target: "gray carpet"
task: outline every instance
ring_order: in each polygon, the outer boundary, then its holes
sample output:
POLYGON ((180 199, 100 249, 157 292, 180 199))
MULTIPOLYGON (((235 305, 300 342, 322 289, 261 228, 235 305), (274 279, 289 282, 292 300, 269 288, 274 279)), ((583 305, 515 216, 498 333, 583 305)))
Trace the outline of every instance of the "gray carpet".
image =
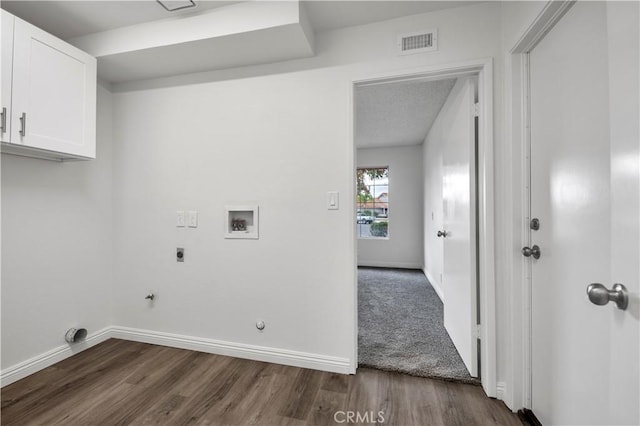
POLYGON ((443 320, 443 304, 422 272, 418 270, 384 269, 380 268, 358 268, 358 287, 359 365, 385 370, 405 373, 417 376, 437 378, 468 383, 480 383, 470 376, 444 327, 443 320))

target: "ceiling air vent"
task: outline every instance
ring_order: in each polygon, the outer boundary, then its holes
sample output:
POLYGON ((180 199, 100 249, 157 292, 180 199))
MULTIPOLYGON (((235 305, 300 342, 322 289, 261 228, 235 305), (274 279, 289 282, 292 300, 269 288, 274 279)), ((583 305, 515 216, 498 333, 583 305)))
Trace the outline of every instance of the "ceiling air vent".
POLYGON ((433 51, 437 50, 437 30, 430 30, 425 31, 402 34, 398 36, 398 45, 399 53, 403 55, 433 51))

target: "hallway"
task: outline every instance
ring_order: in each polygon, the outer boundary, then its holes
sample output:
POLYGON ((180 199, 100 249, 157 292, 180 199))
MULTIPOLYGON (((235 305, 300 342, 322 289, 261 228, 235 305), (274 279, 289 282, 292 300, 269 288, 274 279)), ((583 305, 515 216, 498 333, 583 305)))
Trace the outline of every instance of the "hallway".
POLYGON ((477 379, 470 376, 444 327, 443 320, 443 305, 421 270, 411 270, 375 268, 362 268, 358 268, 358 308, 359 338, 358 349, 359 365, 391 371, 395 371, 423 377, 439 378, 467 383, 480 383, 477 379))

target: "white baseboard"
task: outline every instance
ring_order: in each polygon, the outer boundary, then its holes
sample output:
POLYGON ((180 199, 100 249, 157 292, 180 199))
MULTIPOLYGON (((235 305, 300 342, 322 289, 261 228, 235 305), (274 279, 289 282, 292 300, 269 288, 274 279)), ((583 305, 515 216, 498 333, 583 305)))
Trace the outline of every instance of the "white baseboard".
POLYGON ((500 400, 505 401, 506 395, 506 383, 504 382, 497 382, 496 385, 496 398, 500 400))
POLYGON ((425 275, 431 284, 439 298, 444 304, 444 296, 441 288, 438 282, 431 275, 426 269, 422 269, 425 275))
POLYGON ((8 368, 0 372, 0 387, 6 386, 52 365, 111 338, 115 338, 197 351, 292 366, 346 374, 355 374, 355 369, 348 358, 344 358, 273 348, 221 341, 210 339, 116 326, 112 326, 101 330, 89 336, 85 341, 70 345, 66 344, 8 368))
POLYGON ((76 343, 72 345, 66 344, 60 346, 42 354, 5 369, 0 372, 0 387, 3 387, 39 371, 89 348, 109 339, 111 332, 111 327, 107 327, 87 337, 84 341, 76 343))
POLYGON ((282 349, 257 346, 175 334, 116 326, 112 328, 111 337, 115 338, 197 351, 273 363, 345 374, 355 374, 354 370, 349 359, 282 349))
POLYGON ((423 267, 422 263, 402 262, 398 262, 376 261, 358 260, 358 266, 365 267, 373 267, 390 268, 413 269, 422 269, 423 267))

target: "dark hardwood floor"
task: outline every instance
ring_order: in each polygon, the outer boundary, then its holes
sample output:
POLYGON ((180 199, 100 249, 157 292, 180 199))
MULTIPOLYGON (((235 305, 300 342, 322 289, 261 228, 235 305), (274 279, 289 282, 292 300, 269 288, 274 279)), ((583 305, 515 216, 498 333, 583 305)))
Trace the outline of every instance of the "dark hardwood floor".
POLYGON ((499 401, 486 397, 481 387, 415 377, 369 369, 359 369, 356 375, 342 375, 146 344, 112 339, 1 389, 1 425, 139 425, 156 424, 243 425, 247 424, 272 425, 380 424, 397 425, 520 425, 518 418, 499 401))

